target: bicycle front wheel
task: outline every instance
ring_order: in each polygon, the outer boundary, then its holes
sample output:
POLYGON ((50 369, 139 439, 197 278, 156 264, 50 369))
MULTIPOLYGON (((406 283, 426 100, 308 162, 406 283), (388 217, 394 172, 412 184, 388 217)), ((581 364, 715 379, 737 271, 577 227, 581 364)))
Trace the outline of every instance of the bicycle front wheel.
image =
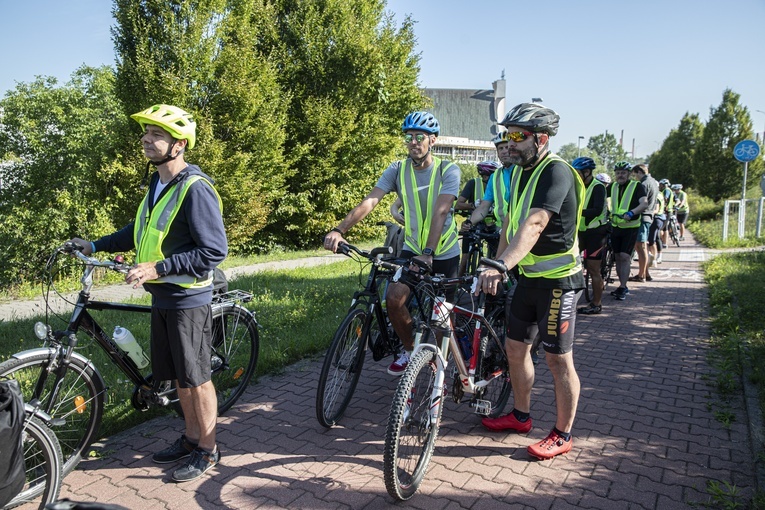
POLYGON ((231 408, 246 389, 250 382, 255 370, 259 355, 259 336, 257 324, 251 312, 239 305, 231 303, 219 306, 213 306, 212 317, 212 347, 211 360, 212 372, 211 379, 216 391, 218 403, 218 416, 222 415, 231 408))
POLYGON ((593 287, 593 281, 592 276, 590 271, 586 266, 583 268, 584 274, 585 285, 584 292, 584 296, 587 303, 592 302, 594 294, 593 287))
POLYGON ((60 385, 54 395, 55 375, 47 370, 57 364, 56 351, 47 349, 42 349, 29 355, 19 358, 12 358, 0 364, 0 379, 13 379, 19 382, 25 403, 39 401, 41 410, 45 411, 56 423, 53 428, 60 445, 64 461, 62 470, 64 477, 75 468, 82 458, 84 451, 96 437, 103 413, 105 388, 100 376, 89 362, 80 357, 72 357, 60 385))
MULTIPOLYGON (((487 385, 479 389, 475 396, 477 403, 483 401, 482 408, 486 409, 485 415, 494 418, 499 416, 507 403, 512 387, 510 382, 508 362, 504 347, 504 342, 500 340, 494 330, 490 327, 484 326, 481 330, 481 340, 479 354, 476 369, 477 382, 488 381, 487 385)), ((490 322, 493 327, 495 322, 490 322)), ((504 320, 502 329, 504 332, 504 320)))
POLYGON ((316 417, 321 425, 328 428, 333 427, 343 415, 355 391, 363 366, 365 349, 367 322, 367 311, 362 308, 355 308, 349 312, 335 333, 333 340, 325 356, 323 365, 320 373, 316 396, 316 417))
POLYGON ((25 469, 25 481, 21 492, 3 508, 8 509, 23 505, 36 505, 42 510, 46 504, 57 501, 63 477, 62 470, 64 463, 61 448, 55 434, 41 421, 34 417, 30 417, 25 421, 23 435, 23 446, 25 469))
POLYGON ((401 501, 409 499, 415 494, 424 477, 435 446, 443 404, 443 397, 439 398, 436 416, 430 416, 431 400, 436 378, 436 353, 431 350, 421 350, 410 362, 396 389, 386 431, 384 454, 384 478, 387 491, 394 498, 401 501))

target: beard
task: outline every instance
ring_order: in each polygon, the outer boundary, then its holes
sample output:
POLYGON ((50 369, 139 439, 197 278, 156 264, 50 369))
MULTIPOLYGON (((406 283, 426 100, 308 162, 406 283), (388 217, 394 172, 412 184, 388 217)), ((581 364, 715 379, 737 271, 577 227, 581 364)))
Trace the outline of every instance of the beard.
POLYGON ((522 166, 526 166, 531 163, 535 160, 538 154, 537 147, 533 145, 529 147, 524 149, 511 151, 508 154, 507 159, 509 163, 518 165, 522 166))

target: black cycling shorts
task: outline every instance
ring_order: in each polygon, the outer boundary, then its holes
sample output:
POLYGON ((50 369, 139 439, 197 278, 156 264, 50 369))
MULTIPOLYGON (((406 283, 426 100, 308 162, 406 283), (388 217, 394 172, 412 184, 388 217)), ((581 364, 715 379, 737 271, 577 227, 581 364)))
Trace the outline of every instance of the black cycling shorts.
POLYGON ((579 249, 583 251, 585 260, 591 259, 596 260, 601 260, 604 250, 601 248, 605 247, 608 233, 610 229, 610 225, 603 225, 599 227, 579 232, 579 249))
POLYGON ((533 338, 529 339, 531 326, 538 326, 538 334, 545 351, 554 354, 564 354, 572 351, 575 332, 576 306, 582 291, 572 290, 533 288, 518 286, 510 305, 506 310, 507 337, 511 340, 531 344, 533 338))
POLYGON ((191 388, 200 386, 211 379, 212 314, 210 304, 195 308, 179 310, 152 308, 151 321, 151 357, 153 378, 158 381, 177 380, 180 388, 191 388))
POLYGON ((611 242, 614 253, 623 253, 632 254, 638 235, 639 228, 619 228, 615 227, 611 234, 611 242))
POLYGON ((688 217, 688 212, 678 212, 676 213, 677 223, 681 225, 685 225, 686 222, 688 217))

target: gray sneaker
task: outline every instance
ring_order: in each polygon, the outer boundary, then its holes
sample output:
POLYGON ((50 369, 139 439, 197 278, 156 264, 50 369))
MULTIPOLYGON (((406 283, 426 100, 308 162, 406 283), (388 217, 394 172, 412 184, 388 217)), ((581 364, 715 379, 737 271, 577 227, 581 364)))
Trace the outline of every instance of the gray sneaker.
POLYGON ((197 449, 197 444, 188 441, 185 435, 182 435, 179 439, 174 442, 171 446, 154 454, 152 457, 153 462, 160 464, 172 463, 187 457, 189 457, 196 447, 197 449))
POLYGON ((177 482, 186 482, 194 480, 202 476, 219 462, 220 458, 220 449, 213 454, 197 447, 191 454, 188 464, 174 471, 172 475, 172 479, 177 482))

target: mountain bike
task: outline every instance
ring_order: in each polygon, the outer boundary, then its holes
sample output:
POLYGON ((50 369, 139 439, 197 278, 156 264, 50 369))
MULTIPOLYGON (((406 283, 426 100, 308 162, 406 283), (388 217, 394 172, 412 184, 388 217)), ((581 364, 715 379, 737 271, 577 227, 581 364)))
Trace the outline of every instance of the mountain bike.
MULTIPOLYGON (((79 246, 67 243, 51 255, 45 270, 49 277, 47 300, 57 259, 62 254, 75 256, 84 266, 81 288, 65 330, 54 331, 49 324, 38 322, 34 327, 35 335, 45 343, 43 347, 17 353, 0 365, 0 379, 13 379, 19 381, 25 402, 39 402, 39 409, 51 417, 51 425, 61 445, 64 459, 63 474, 68 474, 80 461, 85 450, 97 436, 104 410, 107 386, 95 363, 76 350, 84 333, 106 356, 106 363, 113 363, 135 386, 129 401, 135 409, 143 411, 154 405, 169 406, 182 415, 173 381, 155 381, 151 374, 143 374, 134 361, 90 314, 90 310, 109 310, 145 314, 148 322, 151 306, 90 300, 94 269, 99 268, 125 273, 131 268, 119 255, 113 260, 101 260, 83 255, 79 246)), ((252 299, 252 294, 239 290, 215 293, 212 305, 212 326, 211 379, 216 389, 219 415, 225 413, 243 393, 252 377, 257 363, 259 348, 258 325, 253 313, 241 305, 252 299)))
POLYGON ((25 419, 22 431, 22 443, 25 471, 25 480, 21 491, 2 508, 6 510, 23 505, 38 505, 38 509, 43 509, 46 504, 56 501, 60 492, 63 475, 62 470, 64 462, 60 445, 55 434, 46 424, 53 420, 33 404, 25 403, 25 419))
POLYGON ((349 310, 334 335, 333 339, 324 359, 318 382, 315 405, 317 419, 321 425, 328 428, 334 426, 343 415, 354 393, 364 365, 367 349, 371 351, 374 361, 378 361, 390 355, 397 355, 403 347, 387 316, 385 305, 385 295, 389 281, 399 266, 384 257, 390 257, 392 250, 386 247, 365 251, 349 244, 340 244, 339 252, 359 262, 360 266, 371 265, 364 289, 354 293, 349 310))
POLYGON ((480 259, 486 256, 490 258, 494 257, 499 237, 499 229, 488 229, 484 222, 475 226, 463 234, 469 241, 469 246, 467 254, 462 255, 468 257, 468 262, 466 268, 466 274, 474 274, 478 268, 480 259), (484 248, 485 244, 489 246, 488 253, 484 248))
MULTIPOLYGON (((418 299, 430 297, 433 303, 428 319, 420 322, 416 330, 414 353, 396 389, 386 429, 384 455, 384 478, 387 491, 395 500, 407 500, 415 494, 426 473, 435 445, 445 398, 449 361, 453 361, 455 366, 452 371, 451 398, 458 403, 470 394, 468 402, 478 415, 495 417, 500 414, 509 397, 511 389, 507 359, 503 344, 484 315, 486 296, 481 292, 473 306, 469 308, 446 301, 447 290, 462 285, 471 284, 471 297, 479 280, 476 275, 448 278, 409 271, 402 267, 398 274, 413 285, 418 299), (468 318, 467 327, 460 327, 456 317, 468 318), (435 343, 424 343, 424 339, 434 339, 435 343), (459 336, 468 332, 467 339, 459 336)), ((483 258, 480 263, 506 271, 504 265, 483 258)))
MULTIPOLYGON (((600 267, 599 269, 603 283, 603 291, 607 288, 609 284, 614 282, 615 280, 612 276, 613 269, 615 265, 615 254, 612 245, 610 231, 606 236, 606 241, 602 249, 603 250, 600 267)), ((586 302, 592 302, 594 296, 592 287, 593 283, 592 276, 589 271, 586 264, 583 265, 585 284, 584 295, 586 302)))
POLYGON ((680 248, 679 233, 679 229, 676 216, 675 214, 670 214, 668 221, 669 222, 667 230, 668 230, 670 238, 672 242, 676 247, 680 248))

